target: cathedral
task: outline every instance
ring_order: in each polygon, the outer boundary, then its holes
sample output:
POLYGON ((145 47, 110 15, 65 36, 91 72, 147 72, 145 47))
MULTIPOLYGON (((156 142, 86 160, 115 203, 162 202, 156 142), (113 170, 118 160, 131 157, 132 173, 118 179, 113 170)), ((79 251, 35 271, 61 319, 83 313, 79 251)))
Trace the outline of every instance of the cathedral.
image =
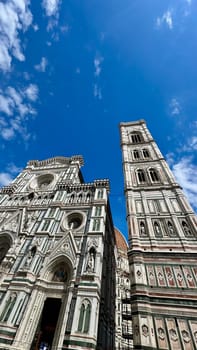
POLYGON ((1 300, 0 309, 0 349, 29 350, 92 349, 114 349, 115 315, 115 237, 108 197, 109 187, 109 181, 105 179, 95 181, 91 183, 84 183, 80 168, 83 164, 83 159, 80 155, 69 158, 61 157, 52 158, 42 161, 29 161, 26 167, 9 186, 2 188, 0 196, 0 296, 1 300))
POLYGON ((133 349, 150 350, 197 350, 197 248, 196 217, 148 129, 144 120, 120 124, 121 145, 123 162, 124 184, 129 239, 128 244, 118 228, 114 228, 109 199, 109 179, 97 179, 90 183, 84 182, 81 170, 83 163, 83 156, 55 157, 40 161, 36 160, 29 161, 24 169, 11 184, 2 188, 0 194, 0 350, 129 350, 133 349))

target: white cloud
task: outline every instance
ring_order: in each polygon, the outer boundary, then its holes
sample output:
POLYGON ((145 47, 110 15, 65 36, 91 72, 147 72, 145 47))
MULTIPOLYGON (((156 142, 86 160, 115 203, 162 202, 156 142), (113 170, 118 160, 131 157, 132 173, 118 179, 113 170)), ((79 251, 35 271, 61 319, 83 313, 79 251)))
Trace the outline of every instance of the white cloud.
POLYGON ((1 135, 3 139, 8 141, 14 138, 15 134, 14 130, 11 126, 10 128, 3 128, 1 131, 1 135))
POLYGON ((195 208, 197 208, 197 189, 196 178, 195 174, 197 174, 197 167, 196 165, 192 163, 192 157, 183 157, 177 162, 172 166, 172 170, 178 183, 182 186, 184 191, 190 202, 193 206, 195 208))
POLYGON ((30 84, 24 91, 28 99, 32 101, 36 101, 38 98, 38 86, 34 84, 30 84))
POLYGON ((64 33, 68 33, 70 29, 70 26, 68 25, 64 25, 60 27, 61 32, 64 33))
POLYGON ((21 41, 20 43, 19 33, 26 31, 32 22, 32 14, 28 7, 30 4, 30 0, 8 0, 5 2, 0 2, 0 43, 1 41, 0 50, 0 69, 6 72, 10 70, 13 56, 20 61, 24 61, 25 59, 24 53, 22 52, 21 41))
POLYGON ((3 172, 1 173, 0 174, 0 186, 5 186, 9 184, 13 179, 11 175, 9 173, 3 172))
POLYGON ((167 10, 161 17, 157 17, 156 22, 156 24, 158 28, 162 26, 164 24, 166 24, 169 29, 171 30, 173 29, 173 25, 172 10, 167 10))
POLYGON ((6 168, 7 171, 12 174, 16 174, 22 171, 22 168, 17 166, 13 163, 9 163, 6 168))
POLYGON ((46 67, 48 63, 48 59, 47 61, 46 57, 42 57, 41 60, 42 61, 38 64, 34 66, 35 69, 40 72, 44 72, 46 71, 46 67))
POLYGON ((102 95, 101 90, 96 83, 95 85, 94 83, 94 97, 98 98, 100 101, 102 99, 102 95))
POLYGON ((60 0, 43 0, 42 5, 44 8, 47 16, 58 16, 60 3, 60 0))
POLYGON ((197 136, 193 136, 190 141, 191 149, 193 150, 197 150, 197 136))
POLYGON ((18 132, 26 141, 29 137, 29 133, 28 135, 27 130, 26 124, 30 117, 31 116, 36 114, 36 112, 32 105, 38 98, 38 86, 34 84, 30 84, 22 89, 17 89, 10 86, 4 91, 0 89, 0 111, 2 115, 0 121, 1 128, 0 129, 0 135, 3 139, 8 140, 12 140, 15 136, 18 132))
POLYGON ((94 74, 95 78, 94 89, 93 91, 94 97, 98 98, 100 101, 102 98, 102 94, 101 89, 98 84, 99 77, 101 73, 102 67, 101 69, 101 65, 103 61, 103 57, 102 57, 98 55, 94 58, 94 67, 95 69, 94 74))
POLYGON ((32 26, 35 32, 37 32, 39 30, 39 26, 36 24, 35 24, 32 26))
POLYGON ((96 58, 95 56, 94 63, 95 71, 94 73, 96 77, 100 76, 101 70, 101 64, 103 60, 103 57, 97 56, 96 58))
POLYGON ((170 111, 171 115, 175 116, 180 114, 181 110, 181 107, 179 102, 176 98, 172 98, 170 102, 170 111))

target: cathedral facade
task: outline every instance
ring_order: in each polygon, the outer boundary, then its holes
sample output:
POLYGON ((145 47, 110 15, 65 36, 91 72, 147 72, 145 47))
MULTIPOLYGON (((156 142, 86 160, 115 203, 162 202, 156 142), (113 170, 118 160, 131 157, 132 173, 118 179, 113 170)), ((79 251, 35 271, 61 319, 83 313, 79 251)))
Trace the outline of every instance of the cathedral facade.
POLYGON ((131 308, 133 327, 133 341, 134 349, 197 350, 197 236, 196 227, 197 223, 195 215, 173 175, 148 129, 144 120, 133 122, 120 124, 121 142, 123 159, 124 187, 126 199, 127 217, 129 236, 129 249, 128 253, 130 269, 131 293, 131 308))
POLYGON ((64 157, 51 158, 43 161, 30 161, 25 168, 9 186, 2 188, 0 195, 0 342, 0 349, 26 350, 93 349, 101 350, 114 349, 115 345, 115 258, 114 254, 115 238, 108 197, 109 187, 109 180, 96 180, 91 183, 85 183, 80 169, 83 164, 83 159, 80 155, 68 158, 64 157))

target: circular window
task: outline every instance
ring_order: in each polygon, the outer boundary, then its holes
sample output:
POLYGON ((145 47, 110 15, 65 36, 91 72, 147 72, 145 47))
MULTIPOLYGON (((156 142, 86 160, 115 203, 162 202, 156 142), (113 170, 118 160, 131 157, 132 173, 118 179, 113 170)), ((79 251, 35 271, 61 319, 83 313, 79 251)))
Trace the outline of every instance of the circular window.
POLYGON ((69 229, 73 230, 77 230, 78 229, 83 225, 85 217, 84 214, 83 214, 79 212, 71 212, 73 213, 69 213, 63 221, 63 229, 69 230, 69 229))
POLYGON ((43 174, 38 176, 34 179, 33 179, 30 185, 31 188, 33 189, 40 188, 38 189, 43 189, 48 188, 48 186, 52 183, 54 179, 54 175, 52 174, 43 174))

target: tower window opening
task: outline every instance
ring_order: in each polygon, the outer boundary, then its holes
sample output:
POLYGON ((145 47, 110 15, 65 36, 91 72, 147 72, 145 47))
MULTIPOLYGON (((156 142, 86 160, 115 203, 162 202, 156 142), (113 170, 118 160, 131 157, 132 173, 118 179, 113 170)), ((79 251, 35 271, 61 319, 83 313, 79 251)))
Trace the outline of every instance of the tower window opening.
POLYGON ((137 170, 137 174, 139 182, 140 183, 145 183, 146 181, 146 179, 144 171, 142 169, 138 169, 140 170, 137 170))
POLYGON ((133 144, 137 143, 141 143, 143 141, 142 136, 139 132, 136 132, 131 134, 131 139, 132 143, 135 143, 133 144))
POLYGON ((142 151, 144 158, 149 158, 150 156, 150 154, 148 150, 147 149, 143 149, 142 151))
POLYGON ((140 154, 138 150, 134 150, 133 153, 133 155, 135 159, 139 159, 140 158, 140 154))
POLYGON ((152 182, 159 182, 160 178, 159 180, 158 172, 154 169, 152 167, 149 171, 149 172, 152 182))

